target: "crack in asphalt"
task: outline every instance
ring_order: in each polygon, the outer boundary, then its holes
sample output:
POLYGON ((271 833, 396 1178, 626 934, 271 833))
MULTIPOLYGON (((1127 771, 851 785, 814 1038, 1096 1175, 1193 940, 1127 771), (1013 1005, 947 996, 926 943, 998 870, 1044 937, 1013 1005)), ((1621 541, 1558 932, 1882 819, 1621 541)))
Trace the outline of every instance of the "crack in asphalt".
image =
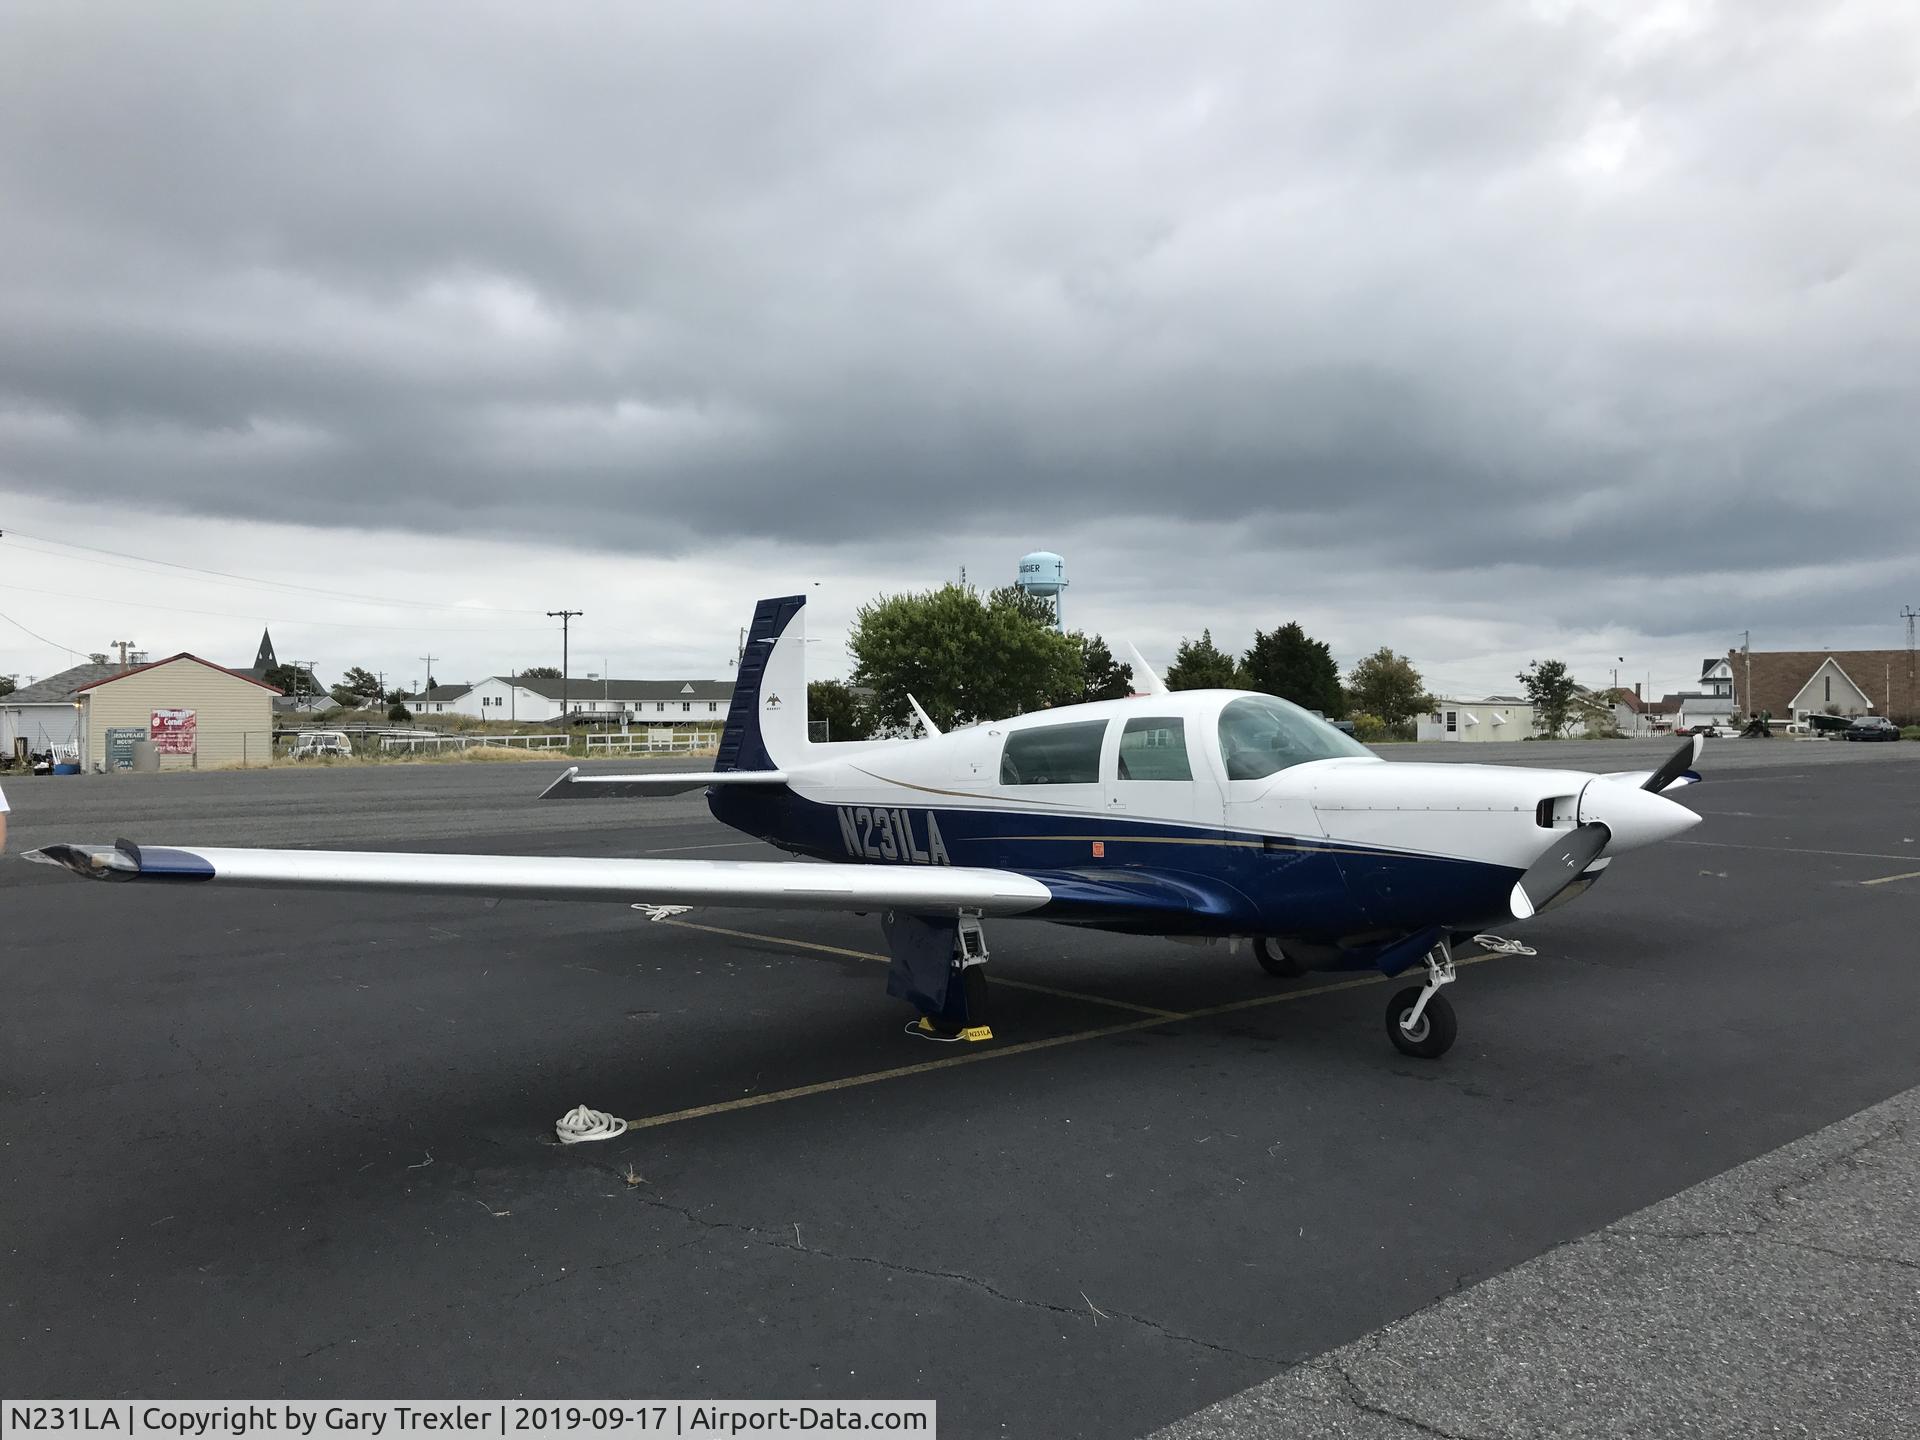
POLYGON ((880 1257, 836 1251, 799 1243, 783 1234, 746 1224, 703 1217, 689 1208, 663 1199, 640 1197, 640 1204, 674 1213, 699 1228, 742 1235, 765 1247, 842 1263, 865 1265, 913 1277, 962 1284, 1007 1304, 1049 1312, 1096 1325, 1102 1317, 1126 1321, 1178 1342, 1261 1364, 1286 1364, 1283 1357, 1250 1352, 1181 1332, 1147 1317, 1114 1309, 1103 1309, 1098 1316, 1087 1309, 1012 1294, 979 1277, 962 1272, 917 1266, 880 1257))
MULTIPOLYGON (((617 1269, 643 1261, 662 1259, 702 1243, 698 1238, 678 1244, 578 1267, 517 1288, 500 1297, 502 1302, 512 1302, 545 1289, 572 1282, 582 1276, 617 1269)), ((298 1360, 305 1361, 342 1345, 368 1339, 404 1326, 415 1327, 426 1317, 467 1308, 472 1302, 462 1298, 429 1311, 365 1331, 329 1340, 299 1355, 298 1360)))
POLYGON ((1357 1411, 1399 1424, 1419 1434, 1441 1437, 1441 1440, 1493 1440, 1466 1432, 1451 1431, 1407 1413, 1391 1409, 1369 1398, 1362 1389, 1358 1380, 1338 1361, 1329 1357, 1325 1360, 1309 1362, 1304 1368, 1313 1369, 1337 1378, 1345 1389, 1347 1402, 1357 1411))

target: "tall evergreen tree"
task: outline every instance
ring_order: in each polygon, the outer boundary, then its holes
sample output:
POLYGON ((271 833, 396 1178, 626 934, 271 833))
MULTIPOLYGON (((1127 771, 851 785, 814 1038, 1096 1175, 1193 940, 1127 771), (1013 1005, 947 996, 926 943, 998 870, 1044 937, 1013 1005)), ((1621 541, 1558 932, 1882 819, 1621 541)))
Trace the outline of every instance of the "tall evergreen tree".
POLYGON ((1199 641, 1183 640, 1172 663, 1162 677, 1169 690, 1236 688, 1240 683, 1237 664, 1232 656, 1218 649, 1212 639, 1210 629, 1205 629, 1199 641))
POLYGON ((1337 719, 1345 715, 1346 703, 1337 665, 1328 645, 1309 636, 1297 622, 1289 622, 1272 632, 1256 631, 1254 642, 1241 663, 1246 688, 1271 694, 1337 719))
POLYGON ((1080 645, 1082 660, 1082 680, 1078 691, 1063 703, 1076 703, 1126 698, 1131 692, 1132 666, 1117 662, 1103 637, 1075 632, 1071 637, 1080 645))

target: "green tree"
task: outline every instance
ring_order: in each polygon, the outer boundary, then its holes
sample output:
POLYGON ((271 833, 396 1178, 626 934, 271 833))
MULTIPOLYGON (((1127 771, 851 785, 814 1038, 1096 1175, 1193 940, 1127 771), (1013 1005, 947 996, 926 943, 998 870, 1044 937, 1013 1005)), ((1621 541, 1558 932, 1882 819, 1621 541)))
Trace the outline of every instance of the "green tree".
POLYGON ((1079 645, 1081 654, 1081 682, 1076 692, 1064 697, 1060 703, 1077 703, 1126 698, 1131 692, 1133 673, 1131 666, 1117 662, 1103 637, 1076 632, 1069 637, 1079 645))
POLYGON ((872 711, 878 727, 905 730, 911 713, 906 698, 910 692, 940 727, 1004 717, 1039 708, 1084 684, 1083 654, 1077 641, 1052 630, 1050 608, 1044 620, 1034 615, 1032 599, 1010 586, 983 599, 973 588, 950 584, 930 592, 879 597, 860 609, 848 644, 855 661, 853 681, 874 691, 872 711))
POLYGON ((1212 639, 1210 629, 1204 629, 1201 639, 1196 642, 1183 639, 1173 662, 1163 676, 1164 683, 1172 690, 1236 688, 1240 683, 1237 664, 1233 657, 1218 649, 1212 639))
POLYGON ((319 696, 324 692, 309 669, 291 664, 281 664, 267 670, 263 677, 266 683, 279 689, 285 694, 302 700, 319 696))
POLYGON ((387 717, 390 723, 410 723, 413 717, 407 705, 400 699, 396 698, 389 707, 387 717))
POLYGON ((0 697, 13 693, 17 688, 17 676, 10 674, 0 674, 0 697))
POLYGON ((1516 675, 1534 708, 1542 733, 1558 739, 1565 729, 1573 709, 1578 686, 1564 662, 1557 660, 1530 662, 1527 668, 1516 675))
POLYGON ((1243 683, 1250 689, 1271 694, 1334 718, 1344 717, 1346 705, 1338 670, 1329 645, 1311 638, 1297 622, 1290 622, 1272 632, 1255 632, 1255 640, 1242 661, 1243 683))
POLYGON ((1050 628, 1056 625, 1056 612, 1052 602, 1013 585, 993 589, 987 596, 987 606, 1011 609, 1032 622, 1050 628))
POLYGON ((375 705, 380 701, 380 677, 356 664, 349 667, 346 679, 334 686, 334 699, 345 705, 356 707, 375 705))
POLYGON ((874 723, 863 695, 845 682, 837 680, 817 680, 808 683, 808 721, 813 724, 824 722, 827 728, 825 739, 831 742, 869 739, 873 735, 874 723))
POLYGON ((1425 689, 1421 676, 1406 657, 1397 654, 1387 647, 1383 647, 1355 664, 1348 677, 1347 698, 1351 709, 1379 718, 1391 732, 1415 716, 1432 710, 1435 700, 1425 689))
POLYGON ((551 666, 537 666, 523 669, 517 678, 526 679, 545 679, 558 680, 562 678, 560 668, 551 666))

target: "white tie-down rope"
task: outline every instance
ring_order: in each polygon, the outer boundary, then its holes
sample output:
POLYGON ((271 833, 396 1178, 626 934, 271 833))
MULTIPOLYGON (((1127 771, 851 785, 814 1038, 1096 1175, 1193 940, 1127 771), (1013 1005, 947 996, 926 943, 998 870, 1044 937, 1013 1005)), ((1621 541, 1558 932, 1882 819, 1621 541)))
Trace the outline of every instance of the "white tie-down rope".
POLYGON ((1489 934, 1478 934, 1473 937, 1475 942, 1491 953, 1518 956, 1537 956, 1537 950, 1521 942, 1506 939, 1497 935, 1489 934))
POLYGON ((623 1134, 628 1127, 624 1119, 580 1105, 571 1110, 555 1124, 556 1134, 561 1144, 573 1144, 610 1139, 623 1134))

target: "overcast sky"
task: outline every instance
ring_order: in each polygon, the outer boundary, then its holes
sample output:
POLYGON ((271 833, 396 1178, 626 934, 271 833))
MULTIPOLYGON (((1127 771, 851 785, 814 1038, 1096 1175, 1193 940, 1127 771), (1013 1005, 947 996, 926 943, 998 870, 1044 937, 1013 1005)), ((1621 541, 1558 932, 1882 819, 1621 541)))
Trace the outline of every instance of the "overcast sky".
POLYGON ((807 589, 819 673, 842 673, 852 612, 879 591, 1010 579, 1022 551, 1046 546, 1068 557, 1067 617, 1162 659, 1205 625, 1227 646, 1297 618, 1347 662, 1386 643, 1451 692, 1503 690, 1530 656, 1675 690, 1750 627, 1756 648, 1900 645, 1899 608, 1920 602, 1920 13, 1911 2, 1090 4, 148 4, 0 1, 0 589, 0 672, 47 674, 116 638, 244 665, 269 620, 283 657, 384 669, 391 680, 464 679, 559 658, 548 609, 576 607, 574 671, 721 676, 756 596, 807 589), (55 541, 282 582, 278 589, 67 549, 55 541))

